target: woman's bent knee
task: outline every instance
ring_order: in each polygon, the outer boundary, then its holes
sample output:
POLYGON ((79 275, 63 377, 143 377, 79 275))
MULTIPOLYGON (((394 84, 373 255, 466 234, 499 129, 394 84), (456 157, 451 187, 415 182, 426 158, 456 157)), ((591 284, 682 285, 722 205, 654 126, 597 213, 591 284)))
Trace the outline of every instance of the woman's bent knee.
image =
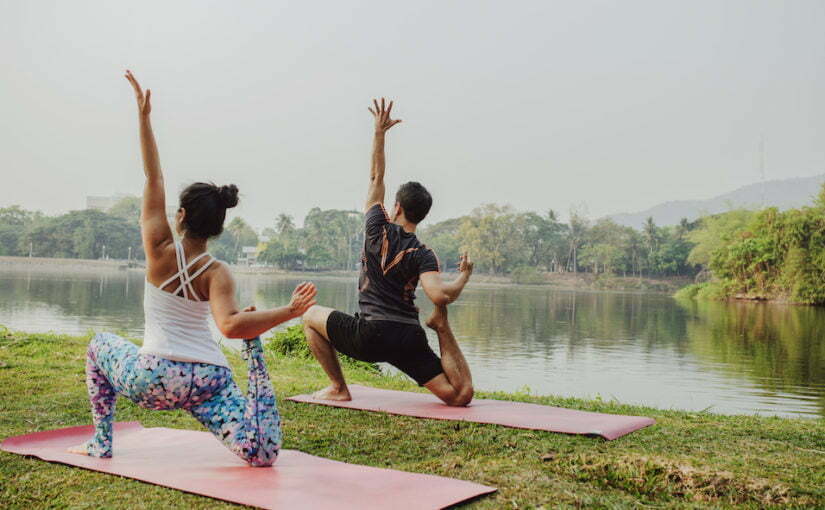
POLYGON ((277 459, 279 452, 279 447, 271 451, 268 451, 264 454, 259 453, 249 458, 245 459, 252 467, 269 467, 273 465, 277 459))

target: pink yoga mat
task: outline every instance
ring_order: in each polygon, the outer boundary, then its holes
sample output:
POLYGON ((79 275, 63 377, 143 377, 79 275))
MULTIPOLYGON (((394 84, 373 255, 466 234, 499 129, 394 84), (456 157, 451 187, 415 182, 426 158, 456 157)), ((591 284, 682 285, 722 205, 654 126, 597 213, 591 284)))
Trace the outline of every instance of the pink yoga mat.
POLYGON ((145 428, 138 422, 121 422, 115 424, 114 453, 112 459, 100 459, 68 453, 65 448, 85 442, 93 431, 90 425, 34 433, 5 439, 1 447, 5 451, 135 479, 154 484, 232 502, 270 509, 388 509, 443 508, 482 495, 494 492, 495 488, 456 479, 351 464, 322 458, 292 450, 283 450, 272 468, 252 468, 229 451, 207 432, 162 428, 145 428))
POLYGON ((349 385, 352 400, 344 402, 314 399, 311 394, 288 397, 292 401, 379 412, 423 418, 463 421, 502 425, 510 427, 574 434, 597 435, 612 440, 655 423, 653 418, 596 413, 528 403, 494 400, 474 399, 468 407, 449 407, 431 394, 380 389, 356 385, 349 385))

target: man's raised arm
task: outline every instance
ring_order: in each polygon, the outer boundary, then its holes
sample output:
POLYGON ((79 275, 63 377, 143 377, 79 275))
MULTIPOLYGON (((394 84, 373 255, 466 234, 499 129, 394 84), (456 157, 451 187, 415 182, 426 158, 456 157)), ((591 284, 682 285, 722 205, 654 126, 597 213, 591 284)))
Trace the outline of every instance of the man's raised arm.
POLYGON ((370 181, 367 198, 365 206, 365 212, 377 203, 384 204, 385 192, 384 176, 385 170, 385 156, 384 143, 386 131, 396 124, 401 122, 401 119, 392 120, 390 116, 393 103, 391 100, 387 106, 384 98, 381 98, 380 103, 374 99, 373 102, 374 107, 368 108, 375 118, 375 130, 371 166, 370 181))

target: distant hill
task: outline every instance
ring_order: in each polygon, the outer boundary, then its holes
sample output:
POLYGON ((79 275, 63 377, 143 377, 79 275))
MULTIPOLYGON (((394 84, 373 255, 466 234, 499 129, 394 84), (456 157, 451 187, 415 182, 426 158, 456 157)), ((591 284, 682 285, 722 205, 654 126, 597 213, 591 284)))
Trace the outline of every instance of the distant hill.
MULTIPOLYGON (((732 208, 760 208, 763 202, 763 183, 757 183, 742 187, 729 193, 705 200, 686 200, 666 202, 637 213, 624 213, 607 216, 618 224, 637 228, 641 227, 648 217, 652 217, 657 225, 677 225, 682 218, 693 220, 705 214, 713 214, 726 211, 732 208)), ((811 204, 825 179, 825 174, 817 176, 768 181, 764 182, 764 204, 782 209, 793 208, 811 204)))

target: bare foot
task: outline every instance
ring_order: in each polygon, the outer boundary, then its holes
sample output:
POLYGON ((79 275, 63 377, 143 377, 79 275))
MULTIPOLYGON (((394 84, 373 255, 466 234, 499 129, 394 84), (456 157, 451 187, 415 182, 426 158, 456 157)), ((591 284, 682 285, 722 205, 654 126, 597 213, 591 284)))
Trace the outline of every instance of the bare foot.
POLYGON ((85 443, 78 445, 67 448, 67 452, 75 454, 84 455, 89 456, 88 451, 85 443))
POLYGON ((349 390, 345 385, 343 389, 336 389, 333 385, 313 393, 313 398, 319 400, 348 401, 352 400, 349 390))
POLYGON ((425 323, 427 327, 436 331, 442 330, 448 326, 448 321, 447 323, 448 316, 447 307, 444 305, 440 306, 436 306, 432 314, 425 323))

